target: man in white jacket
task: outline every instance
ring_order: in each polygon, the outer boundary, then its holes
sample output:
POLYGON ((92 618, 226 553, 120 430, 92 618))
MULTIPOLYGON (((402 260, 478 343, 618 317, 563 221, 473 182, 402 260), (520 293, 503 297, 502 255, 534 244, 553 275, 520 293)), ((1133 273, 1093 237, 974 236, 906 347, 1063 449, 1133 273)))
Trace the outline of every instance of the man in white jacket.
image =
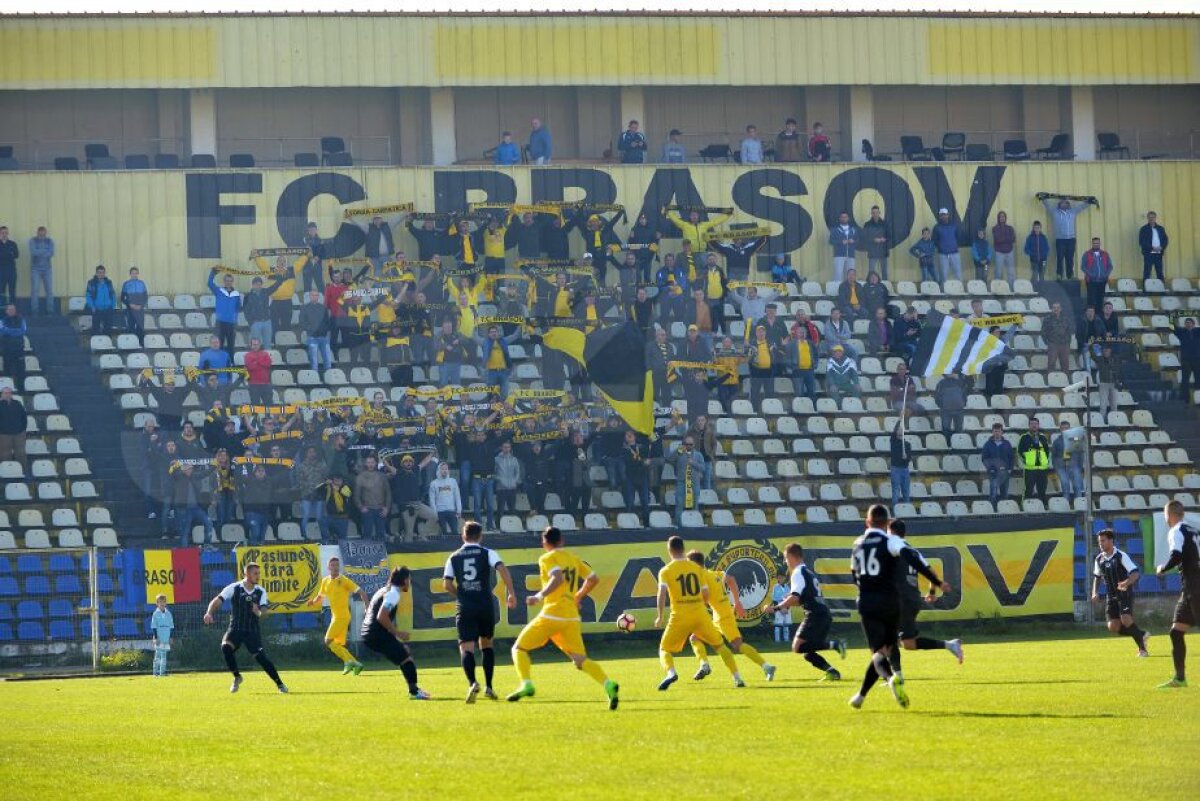
POLYGON ((457 480, 451 477, 448 463, 443 462, 438 465, 437 478, 430 483, 429 490, 430 505, 437 513, 439 529, 445 536, 454 536, 459 526, 459 517, 462 512, 462 502, 457 480))

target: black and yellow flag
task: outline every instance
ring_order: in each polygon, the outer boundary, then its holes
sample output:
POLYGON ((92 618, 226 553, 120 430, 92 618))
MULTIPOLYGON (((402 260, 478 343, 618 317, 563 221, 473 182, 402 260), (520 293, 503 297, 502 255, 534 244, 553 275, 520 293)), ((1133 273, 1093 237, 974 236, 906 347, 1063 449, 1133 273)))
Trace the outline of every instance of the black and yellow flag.
POLYGON ((646 368, 644 339, 636 324, 629 322, 588 333, 567 327, 554 327, 547 330, 543 338, 543 345, 566 353, 585 366, 591 380, 617 413, 636 431, 648 436, 653 432, 653 396, 652 373, 646 368))

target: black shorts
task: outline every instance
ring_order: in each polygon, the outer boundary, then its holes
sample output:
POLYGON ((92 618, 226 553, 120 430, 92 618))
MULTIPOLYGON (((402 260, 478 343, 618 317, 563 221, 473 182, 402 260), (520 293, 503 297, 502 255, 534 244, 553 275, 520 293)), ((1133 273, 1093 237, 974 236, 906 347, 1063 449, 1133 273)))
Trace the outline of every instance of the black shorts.
POLYGON ((858 608, 864 633, 871 651, 878 651, 882 646, 894 646, 898 638, 900 610, 898 602, 894 597, 890 598, 879 596, 861 596, 858 602, 858 608))
POLYGON ((411 659, 411 654, 407 646, 402 642, 389 634, 370 636, 363 639, 363 644, 372 650, 382 655, 392 663, 398 666, 411 659))
POLYGON ((1200 592, 1191 593, 1185 590, 1181 595, 1174 610, 1173 622, 1191 626, 1200 625, 1200 592))
POLYGON ((491 639, 494 635, 495 629, 495 616, 493 608, 489 605, 483 606, 470 605, 461 607, 457 611, 455 620, 458 639, 459 643, 473 642, 483 638, 491 639))
POLYGON ((824 612, 806 613, 795 635, 795 639, 801 639, 807 644, 819 644, 823 645, 828 642, 832 619, 831 615, 826 611, 824 612))
POLYGON ((919 632, 916 619, 925 606, 920 598, 907 598, 901 596, 898 628, 899 632, 898 636, 900 640, 912 639, 916 638, 919 632))
POLYGON ((1106 603, 1106 620, 1117 620, 1126 615, 1133 616, 1133 596, 1131 592, 1119 592, 1108 595, 1106 603))
POLYGON ((227 630, 222 641, 229 643, 235 650, 240 647, 245 647, 248 653, 255 656, 263 650, 260 633, 256 631, 254 632, 227 630))

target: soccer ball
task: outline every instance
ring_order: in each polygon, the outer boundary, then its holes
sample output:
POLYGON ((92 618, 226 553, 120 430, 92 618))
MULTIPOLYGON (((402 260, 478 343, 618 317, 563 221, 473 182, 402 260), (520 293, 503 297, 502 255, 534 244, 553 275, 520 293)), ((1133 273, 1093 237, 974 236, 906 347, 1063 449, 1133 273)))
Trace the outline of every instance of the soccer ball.
POLYGON ((627 633, 634 631, 637 624, 636 618, 631 614, 626 612, 623 613, 617 618, 616 623, 618 630, 627 633))

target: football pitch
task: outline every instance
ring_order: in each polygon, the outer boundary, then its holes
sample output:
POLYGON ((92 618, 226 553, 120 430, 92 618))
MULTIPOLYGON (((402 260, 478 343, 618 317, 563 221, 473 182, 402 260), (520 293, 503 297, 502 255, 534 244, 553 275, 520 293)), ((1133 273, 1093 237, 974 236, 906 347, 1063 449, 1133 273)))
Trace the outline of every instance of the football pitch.
MULTIPOLYGON (((610 713, 600 687, 548 649, 534 655, 535 699, 464 704, 465 682, 457 666, 422 669, 421 683, 434 700, 410 703, 398 671, 374 661, 360 677, 342 676, 331 656, 328 669, 291 670, 278 665, 292 693, 281 696, 257 668, 247 666, 241 692, 229 695, 229 676, 220 673, 0 683, 0 799, 196 799, 427 798, 653 799, 804 798, 845 799, 891 796, 991 799, 1200 798, 1200 675, 1189 690, 1154 690, 1171 672, 1166 637, 1151 639, 1152 658, 1137 659, 1127 638, 1100 637, 1022 642, 968 643, 962 667, 946 652, 906 652, 904 666, 913 706, 903 711, 879 684, 859 712, 846 705, 866 667, 867 651, 853 647, 844 663, 830 655, 845 677, 841 683, 818 682, 821 674, 790 652, 769 652, 778 677, 769 685, 755 666, 738 658, 749 687, 735 690, 719 660, 702 683, 690 679, 697 663, 689 652, 676 660, 682 679, 666 693, 655 690, 662 671, 654 658, 629 648, 598 657, 621 686, 621 707, 610 713)), ((502 696, 517 685, 507 654, 500 653, 495 686, 502 696)))

